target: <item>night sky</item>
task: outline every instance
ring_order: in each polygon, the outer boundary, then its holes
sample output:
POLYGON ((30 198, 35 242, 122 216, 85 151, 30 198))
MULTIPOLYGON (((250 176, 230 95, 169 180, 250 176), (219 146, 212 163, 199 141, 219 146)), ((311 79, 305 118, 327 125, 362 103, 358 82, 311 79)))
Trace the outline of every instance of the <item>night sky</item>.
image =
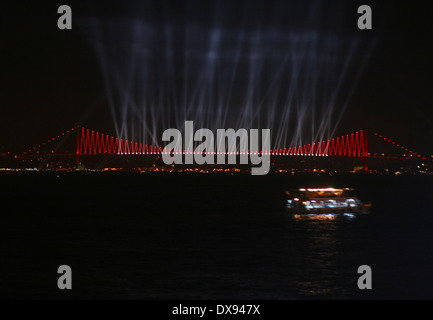
MULTIPOLYGON (((260 26, 261 30, 276 30, 280 33, 319 30, 319 35, 330 35, 340 39, 360 38, 363 44, 375 42, 371 55, 356 84, 337 128, 337 132, 342 134, 362 129, 388 136, 420 153, 433 154, 433 85, 432 40, 433 32, 431 14, 427 1, 420 2, 370 1, 343 1, 321 1, 232 1, 144 1, 140 4, 124 1, 114 4, 110 2, 78 1, 2 1, 0 8, 1 29, 0 36, 0 151, 20 152, 44 140, 79 124, 112 134, 115 129, 98 57, 92 45, 93 38, 86 22, 96 18, 103 19, 120 18, 144 21, 158 29, 169 23, 173 29, 193 25, 199 28, 207 28, 218 19, 218 23, 226 29, 236 31, 242 20, 247 31, 254 30, 260 26), (373 11, 373 30, 358 30, 356 23, 358 16, 356 9, 362 4, 369 4, 373 11), (59 30, 57 26, 57 7, 63 4, 71 5, 73 15, 73 30, 59 30), (320 8, 315 21, 307 18, 311 8, 320 8)), ((349 72, 355 74, 362 62, 356 53, 349 72)), ((350 83, 343 83, 342 92, 350 90, 350 83)))

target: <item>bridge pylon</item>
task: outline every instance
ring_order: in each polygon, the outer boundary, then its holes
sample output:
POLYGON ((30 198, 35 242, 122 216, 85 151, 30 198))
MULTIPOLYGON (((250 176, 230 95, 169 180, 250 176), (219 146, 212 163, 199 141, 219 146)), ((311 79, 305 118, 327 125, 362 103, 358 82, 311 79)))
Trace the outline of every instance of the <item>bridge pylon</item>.
POLYGON ((76 162, 77 166, 79 165, 80 161, 80 127, 81 126, 77 125, 76 130, 76 136, 77 142, 76 147, 77 145, 76 154, 76 162))

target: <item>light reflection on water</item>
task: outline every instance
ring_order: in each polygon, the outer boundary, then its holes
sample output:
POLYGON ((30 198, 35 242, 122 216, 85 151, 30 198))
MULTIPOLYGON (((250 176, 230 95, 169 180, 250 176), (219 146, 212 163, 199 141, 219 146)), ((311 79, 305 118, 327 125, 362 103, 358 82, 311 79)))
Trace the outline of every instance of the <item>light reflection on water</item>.
POLYGON ((292 217, 296 220, 312 220, 316 221, 331 220, 335 220, 341 218, 346 218, 351 219, 356 218, 356 215, 355 215, 351 213, 337 214, 333 214, 329 213, 331 214, 294 214, 292 217))
MULTIPOLYGON (((294 288, 298 297, 311 298, 316 298, 346 296, 352 287, 352 283, 348 285, 347 278, 341 275, 352 272, 344 267, 346 258, 344 252, 344 248, 345 244, 341 235, 347 231, 358 216, 351 213, 338 214, 332 213, 324 214, 296 214, 290 215, 292 223, 290 227, 300 231, 302 241, 300 238, 298 244, 304 258, 308 263, 294 276, 293 280, 294 288)), ((355 270, 351 273, 355 274, 355 270)))

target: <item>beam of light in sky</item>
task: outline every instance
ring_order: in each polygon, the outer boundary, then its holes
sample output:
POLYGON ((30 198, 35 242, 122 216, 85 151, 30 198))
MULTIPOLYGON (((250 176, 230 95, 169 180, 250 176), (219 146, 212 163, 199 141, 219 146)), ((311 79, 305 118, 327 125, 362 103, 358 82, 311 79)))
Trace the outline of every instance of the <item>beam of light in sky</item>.
MULTIPOLYGON (((146 18, 128 17, 85 18, 80 21, 90 32, 89 37, 98 58, 117 135, 121 138, 149 144, 162 145, 160 139, 163 131, 169 128, 183 129, 185 121, 193 121, 196 128, 208 128, 215 132, 220 128, 271 129, 272 147, 281 148, 328 139, 335 132, 344 112, 349 105, 351 96, 372 51, 372 44, 366 45, 359 38, 342 34, 335 35, 330 31, 322 31, 314 21, 318 20, 320 11, 317 2, 309 13, 304 30, 285 30, 277 24, 264 24, 264 17, 252 26, 243 15, 237 24, 224 25, 224 10, 216 9, 209 23, 204 24, 186 19, 181 22, 166 17, 157 23, 146 18), (347 90, 346 83, 351 84, 347 90)), ((330 25, 339 23, 330 21, 330 25)))

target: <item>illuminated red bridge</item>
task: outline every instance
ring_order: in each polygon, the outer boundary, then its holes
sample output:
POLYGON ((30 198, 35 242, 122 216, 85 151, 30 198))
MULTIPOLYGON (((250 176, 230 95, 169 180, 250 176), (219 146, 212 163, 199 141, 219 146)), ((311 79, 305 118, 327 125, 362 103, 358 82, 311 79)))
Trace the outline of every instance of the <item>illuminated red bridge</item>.
MULTIPOLYGON (((77 155, 127 154, 142 155, 170 153, 194 154, 194 151, 178 150, 168 150, 162 147, 135 142, 117 138, 97 132, 82 127, 77 129, 77 155)), ((361 131, 353 133, 347 135, 310 144, 306 144, 287 148, 264 150, 255 153, 260 154, 302 156, 334 156, 365 157, 368 155, 367 146, 367 136, 362 129, 361 131)), ((238 152, 235 154, 243 154, 243 152, 238 152)), ((234 152, 229 153, 234 155, 234 152)))
MULTIPOLYGON (((23 154, 28 156, 35 155, 54 155, 75 156, 78 165, 81 156, 106 155, 150 155, 173 154, 196 154, 196 151, 178 150, 171 150, 156 145, 139 143, 98 132, 81 126, 77 126, 30 149, 23 154), (55 144, 67 136, 70 136, 75 133, 75 151, 74 153, 42 152, 43 147, 55 144)), ((392 158, 382 153, 378 153, 370 154, 368 148, 368 136, 365 130, 361 130, 355 132, 334 138, 286 148, 263 150, 254 153, 275 156, 300 156, 323 157, 338 157, 359 158, 365 160, 365 170, 367 170, 366 158, 392 158)), ((376 142, 383 142, 391 146, 398 152, 403 153, 403 158, 412 158, 427 159, 421 155, 382 135, 375 133, 374 135, 376 142)), ((249 154, 249 152, 208 152, 212 154, 249 154)))

